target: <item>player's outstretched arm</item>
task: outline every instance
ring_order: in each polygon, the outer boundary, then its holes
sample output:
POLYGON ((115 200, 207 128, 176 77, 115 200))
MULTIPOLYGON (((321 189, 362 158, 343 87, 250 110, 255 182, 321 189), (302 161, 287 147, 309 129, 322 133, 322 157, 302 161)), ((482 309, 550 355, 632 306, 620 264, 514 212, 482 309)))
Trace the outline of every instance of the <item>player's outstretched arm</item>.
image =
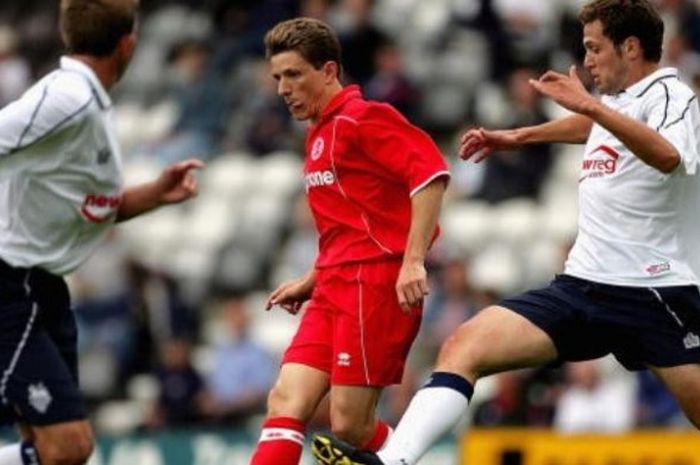
POLYGON ((291 314, 295 314, 299 312, 303 303, 311 297, 316 281, 316 270, 313 266, 304 276, 281 284, 270 294, 266 303, 265 310, 270 310, 273 306, 278 305, 291 314))
POLYGON ((575 66, 571 66, 568 75, 549 71, 536 80, 531 80, 530 84, 541 93, 551 98, 564 107, 574 112, 589 118, 612 133, 630 149, 636 156, 649 165, 664 173, 668 173, 674 170, 681 160, 680 155, 673 145, 662 136, 645 124, 627 116, 605 105, 586 91, 578 77, 575 66))
POLYGON ((488 157, 495 150, 514 150, 524 145, 544 143, 562 143, 579 144, 584 143, 587 139, 592 127, 592 120, 586 116, 576 114, 538 125, 506 130, 487 130, 483 128, 474 128, 469 130, 462 136, 459 154, 463 161, 472 158, 477 163, 488 157))
POLYGON ((198 186, 192 170, 204 168, 204 163, 196 159, 190 159, 168 166, 156 180, 126 189, 122 197, 122 201, 117 216, 117 221, 124 221, 164 205, 179 203, 196 196, 198 186))

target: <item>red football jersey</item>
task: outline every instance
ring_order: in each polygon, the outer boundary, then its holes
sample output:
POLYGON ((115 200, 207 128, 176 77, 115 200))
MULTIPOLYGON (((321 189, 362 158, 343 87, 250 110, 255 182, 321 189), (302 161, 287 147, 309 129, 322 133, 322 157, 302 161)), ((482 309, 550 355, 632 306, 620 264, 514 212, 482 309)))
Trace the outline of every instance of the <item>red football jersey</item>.
POLYGON ((305 188, 319 234, 319 254, 316 267, 327 267, 345 263, 401 256, 405 248, 411 220, 411 196, 438 177, 450 177, 447 165, 437 146, 425 132, 412 125, 390 105, 364 100, 358 86, 349 86, 334 97, 324 110, 317 123, 310 127, 307 135, 304 174, 305 188))

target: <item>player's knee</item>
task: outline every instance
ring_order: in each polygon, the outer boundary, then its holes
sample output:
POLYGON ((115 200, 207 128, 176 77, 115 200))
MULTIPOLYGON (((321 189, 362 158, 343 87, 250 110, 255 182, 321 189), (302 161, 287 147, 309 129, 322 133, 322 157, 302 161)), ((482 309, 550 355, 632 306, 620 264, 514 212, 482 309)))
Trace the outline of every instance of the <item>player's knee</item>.
POLYGON ((274 386, 270 391, 267 398, 267 411, 268 415, 274 417, 282 415, 286 409, 285 408, 289 401, 289 396, 285 392, 285 391, 278 386, 274 386))
POLYGON ((270 390, 267 401, 267 414, 269 418, 278 417, 290 417, 298 419, 302 421, 307 421, 313 413, 314 406, 310 402, 306 400, 303 393, 291 393, 277 385, 270 390))

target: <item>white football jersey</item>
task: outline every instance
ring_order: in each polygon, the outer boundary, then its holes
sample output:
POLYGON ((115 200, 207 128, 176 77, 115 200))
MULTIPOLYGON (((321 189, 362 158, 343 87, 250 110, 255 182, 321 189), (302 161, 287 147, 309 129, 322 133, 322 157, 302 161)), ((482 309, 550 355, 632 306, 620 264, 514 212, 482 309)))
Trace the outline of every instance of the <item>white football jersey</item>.
POLYGON ((579 182, 579 233, 566 264, 565 273, 593 281, 617 285, 636 286, 661 286, 699 284, 700 268, 700 177, 697 173, 700 149, 700 113, 697 99, 692 90, 679 80, 675 69, 663 67, 617 95, 601 97, 603 103, 623 114, 642 122, 657 131, 676 148, 683 160, 671 174, 665 174, 641 161, 611 133, 595 123, 585 148, 579 182))
POLYGON ((90 255, 114 220, 122 198, 122 161, 113 126, 111 100, 94 73, 88 66, 72 58, 63 57, 59 68, 40 80, 19 99, 0 110, 0 259, 16 267, 40 267, 52 273, 62 275, 74 270, 90 255))

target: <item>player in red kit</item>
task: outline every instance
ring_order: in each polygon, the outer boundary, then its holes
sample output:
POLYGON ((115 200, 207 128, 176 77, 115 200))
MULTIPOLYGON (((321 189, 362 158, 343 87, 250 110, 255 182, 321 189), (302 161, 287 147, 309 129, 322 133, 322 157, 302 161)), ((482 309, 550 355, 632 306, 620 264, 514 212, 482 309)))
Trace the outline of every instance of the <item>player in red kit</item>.
POLYGON ((424 261, 426 252, 438 233, 437 220, 449 173, 441 153, 428 135, 411 124, 391 106, 364 100, 357 85, 343 88, 340 82, 340 48, 336 34, 325 23, 305 17, 278 23, 265 37, 266 54, 280 94, 295 119, 309 121, 304 172, 305 189, 319 234, 319 253, 314 268, 301 278, 282 284, 270 294, 267 309, 277 305, 294 314, 310 299, 295 336, 284 355, 278 380, 268 396, 268 414, 251 465, 297 465, 302 451, 305 427, 323 397, 330 392, 331 430, 347 442, 376 452, 389 435, 389 428, 375 417, 375 409, 382 387, 401 382, 405 359, 420 326, 423 298, 428 292, 424 261))

